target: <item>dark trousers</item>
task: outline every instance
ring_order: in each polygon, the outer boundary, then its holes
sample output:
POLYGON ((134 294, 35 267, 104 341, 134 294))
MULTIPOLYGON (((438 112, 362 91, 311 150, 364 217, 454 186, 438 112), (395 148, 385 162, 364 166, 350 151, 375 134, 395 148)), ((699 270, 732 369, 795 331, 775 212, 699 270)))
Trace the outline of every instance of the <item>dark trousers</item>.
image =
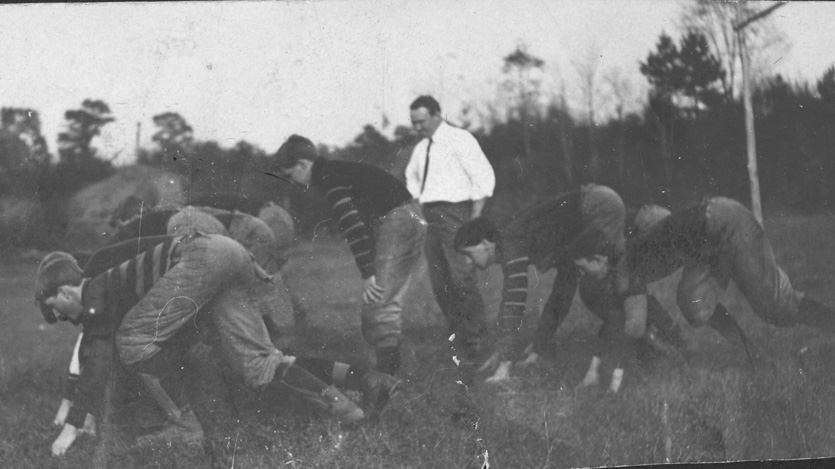
POLYGON ((428 223, 425 251, 430 279, 436 300, 450 327, 455 336, 454 346, 470 356, 478 353, 486 330, 486 321, 483 300, 479 292, 474 268, 468 265, 464 256, 456 251, 453 246, 454 237, 460 227, 471 218, 472 202, 462 202, 451 204, 424 204, 423 209, 425 218, 428 223))

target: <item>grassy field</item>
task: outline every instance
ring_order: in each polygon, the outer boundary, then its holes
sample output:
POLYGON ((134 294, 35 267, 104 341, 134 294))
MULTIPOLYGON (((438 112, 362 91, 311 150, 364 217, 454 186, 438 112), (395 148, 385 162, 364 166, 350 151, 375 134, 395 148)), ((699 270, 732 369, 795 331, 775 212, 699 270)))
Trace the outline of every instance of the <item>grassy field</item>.
MULTIPOLYGON (((598 322, 577 302, 544 361, 517 374, 507 385, 476 385, 466 389, 459 386, 439 313, 423 276, 416 279, 408 296, 407 332, 417 355, 406 390, 397 395, 378 423, 347 431, 299 406, 291 397, 261 402, 260 397, 244 393, 238 401, 243 424, 236 442, 236 467, 351 468, 472 468, 536 468, 821 457, 835 455, 835 361, 835 338, 807 328, 779 329, 763 324, 731 288, 726 298, 732 312, 769 357, 771 363, 752 369, 742 352, 732 349, 710 330, 684 327, 694 355, 688 365, 650 354, 628 371, 622 393, 610 396, 601 389, 574 390, 584 372, 598 322), (462 400, 470 400, 477 411, 463 418, 458 411, 462 400)), ((50 456, 48 448, 59 431, 50 425, 59 402, 62 380, 77 331, 69 325, 46 326, 30 300, 37 259, 4 259, 0 273, 0 468, 178 468, 205 467, 206 460, 199 449, 178 445, 137 448, 119 431, 109 432, 107 438, 81 438, 63 459, 50 456)), ((359 333, 360 280, 345 243, 315 242, 299 246, 286 270, 286 283, 310 305, 309 328, 288 338, 293 347, 315 355, 367 361, 369 352, 359 333)), ((808 218, 784 217, 768 219, 766 227, 780 261, 797 287, 835 306, 835 237, 835 215, 808 218)), ((490 316, 496 316, 501 279, 495 268, 482 275, 490 316)), ((530 300, 535 312, 551 285, 553 273, 539 279, 530 300)), ((682 322, 672 295, 661 298, 682 322)))

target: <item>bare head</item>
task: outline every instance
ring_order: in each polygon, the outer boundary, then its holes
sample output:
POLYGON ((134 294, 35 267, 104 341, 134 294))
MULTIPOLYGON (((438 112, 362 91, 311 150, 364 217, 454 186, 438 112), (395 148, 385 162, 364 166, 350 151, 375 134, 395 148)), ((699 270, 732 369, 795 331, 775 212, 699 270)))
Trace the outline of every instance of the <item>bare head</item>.
POLYGON ((317 149, 311 141, 305 137, 298 135, 291 135, 279 149, 274 156, 274 166, 278 172, 287 177, 293 182, 308 187, 310 184, 313 164, 319 157, 317 149))
POLYGON ((442 122, 441 109, 439 103, 432 96, 424 95, 414 100, 410 106, 410 117, 412 125, 421 136, 427 138, 431 138, 442 122))
POLYGON ((56 250, 44 257, 40 264, 36 275, 35 294, 35 302, 40 308, 44 319, 51 324, 59 320, 67 320, 77 324, 80 318, 82 309, 81 300, 81 286, 83 279, 83 272, 77 262, 70 254, 56 250))
POLYGON ((466 257, 468 262, 473 264, 482 270, 497 262, 498 258, 497 253, 500 241, 500 234, 494 223, 485 217, 479 217, 469 221, 460 227, 456 235, 453 243, 456 250, 463 254, 466 257))

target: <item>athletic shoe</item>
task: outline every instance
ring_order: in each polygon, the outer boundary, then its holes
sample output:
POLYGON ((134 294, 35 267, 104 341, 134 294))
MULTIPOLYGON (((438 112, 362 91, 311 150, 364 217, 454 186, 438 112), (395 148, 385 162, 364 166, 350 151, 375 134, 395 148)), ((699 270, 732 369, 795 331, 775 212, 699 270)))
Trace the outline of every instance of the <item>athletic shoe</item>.
POLYGON ((187 409, 182 412, 182 417, 178 423, 171 423, 161 430, 137 437, 135 442, 140 445, 180 442, 187 444, 201 444, 203 440, 204 436, 203 430, 192 411, 187 409))
POLYGON ((360 423, 365 417, 364 411, 333 386, 328 386, 321 394, 322 399, 328 404, 328 413, 338 420, 341 424, 352 426, 360 423))
POLYGON ((368 413, 369 417, 373 419, 377 418, 388 403, 390 399, 399 389, 403 382, 391 375, 372 370, 363 375, 363 387, 362 391, 364 400, 364 406, 368 413))

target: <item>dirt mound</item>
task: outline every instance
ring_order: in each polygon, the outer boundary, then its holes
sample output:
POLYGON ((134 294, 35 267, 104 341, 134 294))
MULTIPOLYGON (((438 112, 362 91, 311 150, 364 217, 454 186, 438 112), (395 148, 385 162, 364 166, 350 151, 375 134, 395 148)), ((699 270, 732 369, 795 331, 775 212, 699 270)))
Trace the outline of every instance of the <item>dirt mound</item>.
POLYGON ((113 212, 125 198, 132 195, 145 201, 150 205, 174 205, 182 203, 182 182, 178 176, 158 169, 138 166, 119 168, 115 174, 109 178, 86 187, 72 197, 67 206, 69 222, 66 241, 67 247, 81 250, 96 249, 106 243, 113 235, 113 228, 108 225, 113 212))
POLYGON ((35 200, 9 197, 0 199, 0 255, 13 251, 16 246, 27 245, 40 241, 45 231, 45 222, 43 213, 40 203, 35 200))

